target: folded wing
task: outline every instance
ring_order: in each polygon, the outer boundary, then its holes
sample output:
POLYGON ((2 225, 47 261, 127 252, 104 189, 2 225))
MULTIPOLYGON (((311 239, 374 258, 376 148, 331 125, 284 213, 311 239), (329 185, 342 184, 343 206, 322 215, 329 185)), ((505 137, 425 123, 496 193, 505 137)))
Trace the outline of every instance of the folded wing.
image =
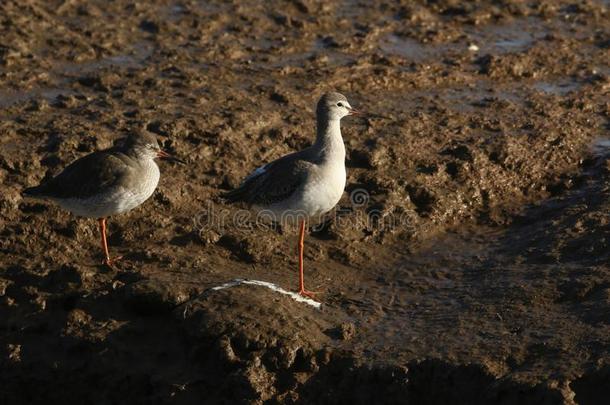
POLYGON ((302 153, 298 152, 283 157, 257 169, 244 179, 241 185, 237 188, 224 194, 222 197, 229 202, 244 202, 250 205, 265 206, 285 200, 289 199, 295 191, 299 190, 305 182, 313 164, 308 161, 303 159, 302 153))
POLYGON ((99 151, 77 160, 68 166, 59 174, 41 185, 23 190, 24 194, 31 197, 64 199, 69 198, 87 198, 116 186, 131 172, 125 161, 128 157, 120 153, 108 153, 108 151, 99 151))

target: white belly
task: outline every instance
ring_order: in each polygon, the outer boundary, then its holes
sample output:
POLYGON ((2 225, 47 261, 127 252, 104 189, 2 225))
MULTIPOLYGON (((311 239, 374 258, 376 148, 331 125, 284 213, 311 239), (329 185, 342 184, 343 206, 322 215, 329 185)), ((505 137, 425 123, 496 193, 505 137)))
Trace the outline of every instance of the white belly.
POLYGON ((274 221, 284 223, 295 223, 302 219, 317 221, 326 213, 333 209, 340 200, 344 190, 346 182, 346 173, 344 164, 342 163, 331 167, 321 167, 319 172, 308 181, 301 190, 296 191, 291 198, 283 202, 277 203, 263 209, 274 221))
POLYGON ((316 181, 312 182, 304 189, 301 197, 299 203, 304 211, 311 217, 320 216, 328 212, 334 208, 339 201, 344 191, 346 180, 346 175, 345 168, 343 165, 341 168, 325 175, 323 181, 316 181))

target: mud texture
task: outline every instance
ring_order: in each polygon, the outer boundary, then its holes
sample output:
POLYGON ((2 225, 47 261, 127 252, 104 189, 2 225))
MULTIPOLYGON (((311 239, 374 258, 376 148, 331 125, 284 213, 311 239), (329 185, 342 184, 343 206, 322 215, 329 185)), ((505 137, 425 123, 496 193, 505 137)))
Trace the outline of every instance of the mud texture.
POLYGON ((602 404, 610 398, 610 280, 609 159, 610 21, 607 1, 308 1, 79 1, 8 0, 0 3, 0 388, 0 404, 74 403, 129 404, 257 403, 602 404), (314 105, 320 94, 331 89, 345 93, 352 105, 376 116, 344 119, 343 133, 348 153, 348 187, 339 208, 322 223, 313 225, 306 240, 306 278, 323 305, 320 311, 261 287, 245 285, 215 291, 210 288, 237 278, 259 279, 293 290, 297 280, 294 230, 259 226, 238 207, 224 205, 219 196, 259 164, 308 145, 314 137, 314 105), (111 252, 126 256, 113 270, 102 266, 95 221, 76 218, 54 206, 22 199, 21 192, 82 155, 107 146, 130 130, 144 127, 157 135, 165 148, 188 161, 187 167, 163 163, 160 187, 151 199, 135 211, 109 219, 111 252))

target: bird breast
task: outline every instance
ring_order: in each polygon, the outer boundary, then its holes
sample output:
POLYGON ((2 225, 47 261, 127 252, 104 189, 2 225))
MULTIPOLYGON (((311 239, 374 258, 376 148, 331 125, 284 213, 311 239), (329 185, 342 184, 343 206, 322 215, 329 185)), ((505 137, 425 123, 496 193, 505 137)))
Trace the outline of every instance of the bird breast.
POLYGON ((321 167, 322 174, 320 177, 320 181, 312 183, 312 188, 310 192, 313 198, 319 202, 319 205, 317 214, 323 214, 331 210, 339 202, 344 190, 346 182, 346 172, 344 162, 341 162, 334 165, 328 165, 328 167, 321 167))
POLYGON ((122 212, 130 210, 138 206, 148 199, 154 192, 158 184, 160 177, 160 171, 155 161, 151 159, 147 159, 146 161, 140 163, 138 170, 138 173, 133 174, 134 181, 127 182, 122 188, 122 190, 116 190, 123 195, 119 199, 121 202, 117 208, 122 212))
POLYGON ((125 179, 115 186, 109 189, 100 191, 99 193, 87 198, 74 198, 59 200, 56 202, 64 208, 79 216, 94 218, 101 218, 126 212, 140 205, 152 195, 158 184, 160 176, 160 172, 156 163, 152 160, 147 160, 134 167, 133 171, 125 179))
POLYGON ((309 180, 294 204, 296 209, 305 213, 311 218, 321 216, 334 208, 339 201, 343 193, 346 182, 346 172, 343 162, 338 162, 333 165, 328 164, 318 166, 318 170, 312 173, 309 180))

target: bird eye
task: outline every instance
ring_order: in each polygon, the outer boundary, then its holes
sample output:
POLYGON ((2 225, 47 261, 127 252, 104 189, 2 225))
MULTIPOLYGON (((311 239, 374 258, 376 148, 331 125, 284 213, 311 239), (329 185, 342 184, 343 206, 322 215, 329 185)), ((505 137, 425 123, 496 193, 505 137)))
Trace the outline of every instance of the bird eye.
POLYGON ((343 107, 343 105, 340 101, 339 103, 338 101, 337 106, 342 107, 343 107))

